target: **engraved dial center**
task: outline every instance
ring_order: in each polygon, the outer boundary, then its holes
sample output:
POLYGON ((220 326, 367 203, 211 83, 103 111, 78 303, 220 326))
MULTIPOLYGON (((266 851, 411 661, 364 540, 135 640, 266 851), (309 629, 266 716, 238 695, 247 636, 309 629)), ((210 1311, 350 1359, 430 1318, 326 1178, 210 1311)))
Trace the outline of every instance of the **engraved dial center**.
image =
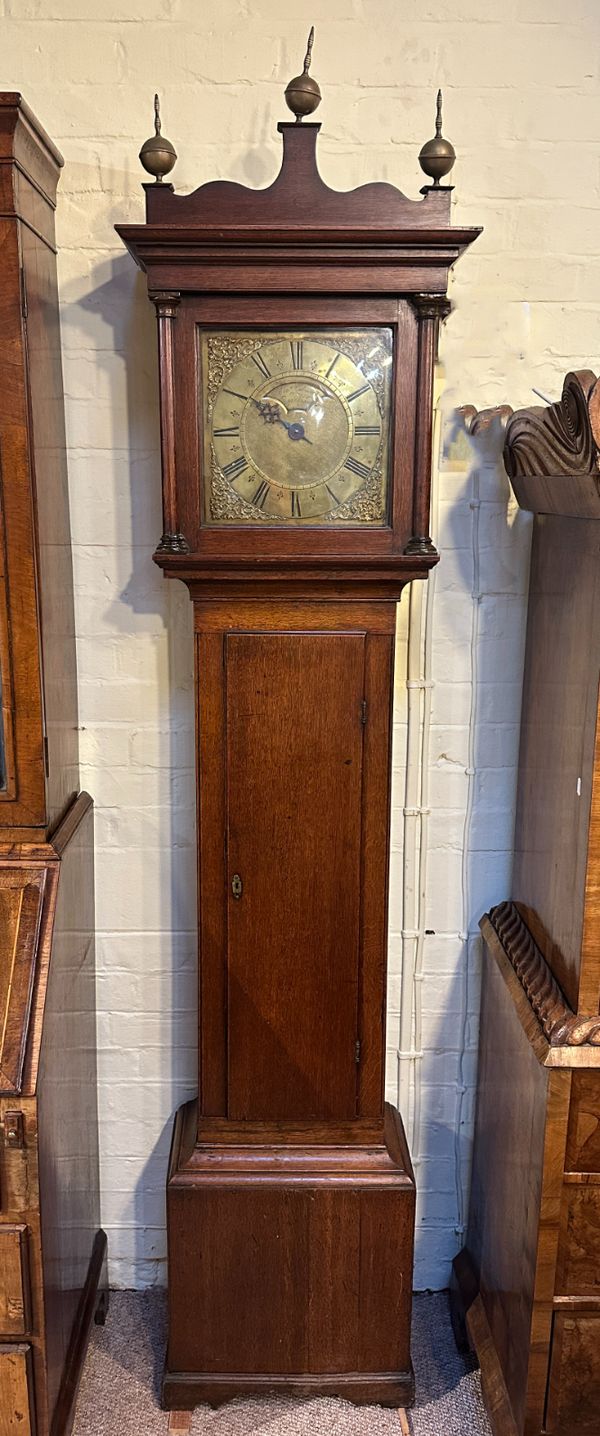
POLYGON ((245 408, 240 429, 240 436, 243 452, 256 471, 268 480, 275 477, 278 485, 291 489, 311 488, 328 480, 343 464, 351 449, 353 434, 352 418, 349 407, 331 386, 309 374, 297 374, 264 383, 255 392, 245 408))

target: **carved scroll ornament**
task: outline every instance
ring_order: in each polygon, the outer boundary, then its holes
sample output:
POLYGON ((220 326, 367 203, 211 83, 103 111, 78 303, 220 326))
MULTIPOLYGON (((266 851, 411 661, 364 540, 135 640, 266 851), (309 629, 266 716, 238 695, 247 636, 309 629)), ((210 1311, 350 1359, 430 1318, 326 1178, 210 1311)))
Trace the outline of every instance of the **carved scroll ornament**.
POLYGON ((497 424, 504 433, 504 462, 509 477, 536 475, 546 476, 600 473, 600 381, 592 371, 585 370, 566 374, 561 400, 546 407, 534 406, 515 411, 508 405, 477 411, 472 405, 458 409, 467 431, 475 439, 497 432, 497 424))
POLYGON ((534 406, 514 412, 507 422, 504 452, 504 462, 509 478, 531 475, 566 475, 600 473, 600 415, 598 402, 600 395, 597 377, 592 371, 584 370, 566 374, 561 400, 545 408, 534 406))
POLYGON ((585 1045, 600 1046, 600 1015, 589 1017, 576 1015, 567 1004, 563 994, 542 954, 514 903, 506 901, 491 909, 488 918, 521 984, 546 1037, 551 1046, 564 1046, 577 1047, 585 1045))

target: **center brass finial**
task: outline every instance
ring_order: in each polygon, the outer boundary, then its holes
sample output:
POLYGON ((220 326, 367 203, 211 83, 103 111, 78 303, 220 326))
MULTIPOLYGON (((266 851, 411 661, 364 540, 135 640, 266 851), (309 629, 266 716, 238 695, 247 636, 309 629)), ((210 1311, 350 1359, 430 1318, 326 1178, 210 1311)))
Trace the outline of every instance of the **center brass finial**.
POLYGON ((177 154, 171 142, 162 135, 159 97, 157 93, 154 98, 154 120, 155 132, 153 136, 144 142, 140 151, 139 158, 145 170, 155 178, 155 183, 162 183, 165 175, 171 171, 177 159, 177 154))
POLYGON ((442 93, 441 89, 437 92, 436 111, 435 136, 424 145, 419 156, 419 162, 423 171, 433 182, 432 188, 440 188, 440 182, 449 173, 453 166, 456 158, 455 150, 451 143, 442 136, 442 93))
POLYGON ((302 74, 293 78, 288 84, 285 91, 285 97, 287 105, 296 117, 296 123, 301 123, 302 119, 314 112, 321 100, 321 93, 318 83, 309 75, 314 37, 314 25, 310 31, 304 65, 302 74))

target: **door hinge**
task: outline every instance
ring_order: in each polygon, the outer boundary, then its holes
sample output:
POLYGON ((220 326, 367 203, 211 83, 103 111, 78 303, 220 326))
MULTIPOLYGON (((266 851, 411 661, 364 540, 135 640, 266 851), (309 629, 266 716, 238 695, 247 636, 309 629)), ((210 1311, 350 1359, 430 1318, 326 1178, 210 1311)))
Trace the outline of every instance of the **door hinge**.
POLYGON ((367 723, 367 701, 363 700, 361 704, 361 722, 363 726, 367 723))
POLYGON ((361 1056, 361 1040, 357 1038, 355 1045, 355 1062, 358 1066, 360 1064, 361 1056))

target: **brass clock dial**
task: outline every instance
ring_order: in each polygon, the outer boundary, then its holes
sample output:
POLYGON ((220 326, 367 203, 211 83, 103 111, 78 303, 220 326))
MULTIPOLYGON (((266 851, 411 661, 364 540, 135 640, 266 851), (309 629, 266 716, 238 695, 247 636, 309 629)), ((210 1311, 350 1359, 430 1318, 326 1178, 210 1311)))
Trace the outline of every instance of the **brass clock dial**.
POLYGON ((392 348, 391 330, 368 328, 360 329, 248 332, 225 331, 201 333, 201 371, 204 448, 204 523, 320 525, 333 523, 383 525, 387 519, 392 348))

